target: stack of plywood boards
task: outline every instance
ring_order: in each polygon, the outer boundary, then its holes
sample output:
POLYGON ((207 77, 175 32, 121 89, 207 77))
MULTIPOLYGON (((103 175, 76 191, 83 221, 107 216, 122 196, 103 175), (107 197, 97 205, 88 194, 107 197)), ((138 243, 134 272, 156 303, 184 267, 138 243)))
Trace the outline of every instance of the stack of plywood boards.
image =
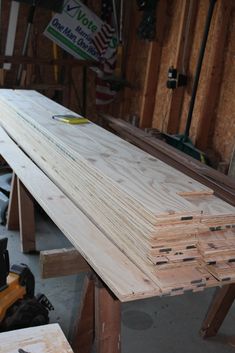
POLYGON ((97 227, 117 247, 152 281, 160 288, 162 294, 180 293, 186 290, 197 290, 222 281, 226 283, 235 279, 235 227, 235 208, 214 196, 212 190, 92 123, 76 125, 67 124, 51 119, 54 114, 72 114, 69 110, 33 91, 0 90, 0 123, 5 130, 60 189, 97 227))

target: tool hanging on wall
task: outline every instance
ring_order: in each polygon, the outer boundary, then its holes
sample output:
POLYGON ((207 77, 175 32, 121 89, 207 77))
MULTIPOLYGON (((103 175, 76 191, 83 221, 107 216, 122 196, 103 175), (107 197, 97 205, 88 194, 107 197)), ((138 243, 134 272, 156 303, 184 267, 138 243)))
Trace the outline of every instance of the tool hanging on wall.
MULTIPOLYGON (((15 39, 16 35, 16 30, 18 19, 19 10, 20 4, 16 1, 11 1, 11 5, 9 19, 8 26, 6 43, 5 50, 5 55, 7 56, 11 56, 13 55, 15 39)), ((3 65, 3 69, 5 70, 9 70, 11 69, 11 65, 10 63, 6 63, 3 65)))
POLYGON ((192 92, 186 124, 185 129, 183 134, 179 135, 174 135, 164 134, 164 138, 166 139, 166 142, 180 150, 205 163, 206 158, 205 154, 194 146, 189 136, 193 113, 197 91, 199 81, 201 72, 202 65, 206 47, 210 27, 216 0, 210 0, 210 3, 208 11, 202 40, 196 70, 194 79, 193 84, 192 92))
POLYGON ((137 34, 140 39, 146 39, 151 41, 155 39, 156 35, 156 8, 158 0, 137 0, 137 4, 140 11, 143 11, 143 17, 140 24, 137 30, 137 34))

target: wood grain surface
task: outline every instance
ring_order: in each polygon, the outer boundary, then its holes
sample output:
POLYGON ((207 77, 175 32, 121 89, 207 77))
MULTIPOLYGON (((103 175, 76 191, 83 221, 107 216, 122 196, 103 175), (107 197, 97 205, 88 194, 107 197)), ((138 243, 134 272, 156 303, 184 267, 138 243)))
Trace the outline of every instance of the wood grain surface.
MULTIPOLYGON (((214 234, 230 234, 235 222, 235 208, 215 196, 212 190, 173 168, 92 123, 81 125, 68 125, 52 119, 53 114, 67 114, 72 112, 33 91, 0 90, 0 122, 10 136, 51 180, 49 190, 57 188, 66 200, 74 205, 73 215, 78 212, 83 223, 87 218, 88 228, 98 229, 97 243, 102 250, 102 239, 113 245, 113 250, 117 257, 112 260, 117 264, 120 259, 120 254, 132 264, 130 275, 133 270, 138 278, 134 294, 130 294, 130 286, 123 280, 123 287, 116 282, 118 275, 122 276, 125 266, 115 274, 115 283, 112 283, 112 265, 107 273, 99 266, 98 270, 104 280, 121 300, 128 300, 132 297, 159 295, 171 295, 189 290, 196 291, 208 286, 215 285, 221 279, 206 268, 210 265, 233 261, 234 253, 229 242, 218 243, 217 252, 208 254, 207 249, 210 239, 215 247, 214 234), (148 280, 151 288, 146 288, 144 277, 148 280), (137 289, 138 279, 143 286, 137 289), (207 240, 202 240, 203 234, 207 240)), ((63 224, 63 229, 74 244, 91 266, 98 267, 95 257, 85 239, 85 230, 83 230, 84 240, 81 244, 79 236, 74 238, 74 229, 71 231, 71 224, 63 224)), ((54 204, 48 197, 46 206, 50 216, 53 207, 53 212, 61 211, 62 205, 54 204)), ((2 150, 16 167, 20 169, 18 163, 4 146, 2 150)), ((3 134, 3 142, 15 149, 10 140, 3 134)), ((38 191, 35 198, 44 201, 46 195, 38 191)), ((32 183, 28 177, 26 186, 32 191, 32 183)), ((59 220, 55 217, 57 224, 68 220, 63 218, 59 220)), ((25 171, 20 170, 21 177, 25 180, 25 171)), ((108 266, 108 259, 104 258, 105 265, 108 266)), ((40 170, 36 169, 34 173, 38 174, 40 170)), ((44 181, 48 184, 49 178, 44 181)))

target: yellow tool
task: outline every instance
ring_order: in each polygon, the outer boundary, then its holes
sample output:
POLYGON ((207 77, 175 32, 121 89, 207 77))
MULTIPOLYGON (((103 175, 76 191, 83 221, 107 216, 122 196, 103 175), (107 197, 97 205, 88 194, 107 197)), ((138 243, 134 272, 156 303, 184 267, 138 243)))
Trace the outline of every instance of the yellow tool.
POLYGON ((24 264, 9 266, 9 257, 7 247, 8 238, 0 239, 0 332, 1 332, 39 325, 46 324, 49 322, 49 311, 54 308, 44 294, 39 294, 34 297, 35 280, 33 275, 28 266, 24 264))
POLYGON ((69 115, 64 114, 66 115, 53 115, 52 118, 59 121, 70 124, 85 124, 91 122, 86 118, 81 117, 79 116, 71 115, 67 114, 69 115))

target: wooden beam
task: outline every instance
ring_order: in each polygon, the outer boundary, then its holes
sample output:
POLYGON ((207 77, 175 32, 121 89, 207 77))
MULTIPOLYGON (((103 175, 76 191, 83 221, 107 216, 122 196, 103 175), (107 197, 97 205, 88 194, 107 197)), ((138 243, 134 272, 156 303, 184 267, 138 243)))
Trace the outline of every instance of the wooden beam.
POLYGON ((116 299, 112 293, 97 279, 95 287, 95 344, 97 353, 121 353, 121 306, 120 301, 116 299))
POLYGON ((79 311, 76 322, 72 342, 72 347, 75 353, 91 353, 95 333, 94 332, 94 314, 95 310, 94 305, 95 305, 94 300, 94 275, 90 273, 85 277, 81 298, 79 311))
POLYGON ((17 177, 17 187, 19 207, 19 220, 20 228, 21 248, 24 253, 32 252, 36 250, 35 229, 34 205, 32 197, 25 187, 17 177))
POLYGON ((17 176, 13 173, 11 185, 11 189, 10 194, 9 203, 7 215, 7 222, 6 226, 8 230, 19 230, 19 208, 18 201, 17 182, 17 176))
POLYGON ((167 4, 165 0, 160 0, 157 9, 157 16, 156 27, 157 39, 149 43, 148 51, 148 55, 146 65, 146 70, 144 84, 142 95, 140 98, 141 99, 140 108, 140 127, 144 128, 152 126, 152 122, 155 103, 156 90, 157 86, 159 69, 162 51, 162 42, 164 34, 166 18, 166 10, 167 4))
MULTIPOLYGON (((197 12, 198 4, 198 0, 181 0, 181 9, 182 7, 181 17, 179 23, 179 31, 177 47, 175 59, 174 66, 178 69, 179 73, 187 74, 187 72, 189 61, 189 57, 193 41, 194 30, 195 21, 197 12)), ((186 87, 186 86, 172 90, 172 96, 170 108, 167 129, 167 133, 174 134, 178 133, 179 126, 181 117, 182 104, 186 87)))
POLYGON ((84 259, 75 248, 71 248, 67 249, 66 248, 62 249, 58 249, 42 251, 40 253, 40 259, 41 277, 45 279, 46 278, 50 278, 70 275, 90 271, 90 267, 84 259))
POLYGON ((235 297, 235 284, 230 284, 232 285, 227 285, 217 290, 204 320, 202 326, 201 331, 201 335, 205 338, 211 337, 216 335, 224 320, 228 312, 234 301, 235 297))
POLYGON ((209 57, 206 63, 207 69, 207 74, 205 80, 205 84, 203 88, 203 99, 201 103, 201 112, 199 124, 197 131, 196 145, 199 149, 204 150, 207 148, 208 142, 208 138, 212 128, 211 123, 216 113, 216 108, 221 86, 222 75, 224 64, 224 59, 226 50, 226 41, 229 24, 229 20, 234 4, 233 0, 229 0, 227 1, 218 1, 215 16, 213 29, 214 29, 212 36, 213 43, 209 57))

